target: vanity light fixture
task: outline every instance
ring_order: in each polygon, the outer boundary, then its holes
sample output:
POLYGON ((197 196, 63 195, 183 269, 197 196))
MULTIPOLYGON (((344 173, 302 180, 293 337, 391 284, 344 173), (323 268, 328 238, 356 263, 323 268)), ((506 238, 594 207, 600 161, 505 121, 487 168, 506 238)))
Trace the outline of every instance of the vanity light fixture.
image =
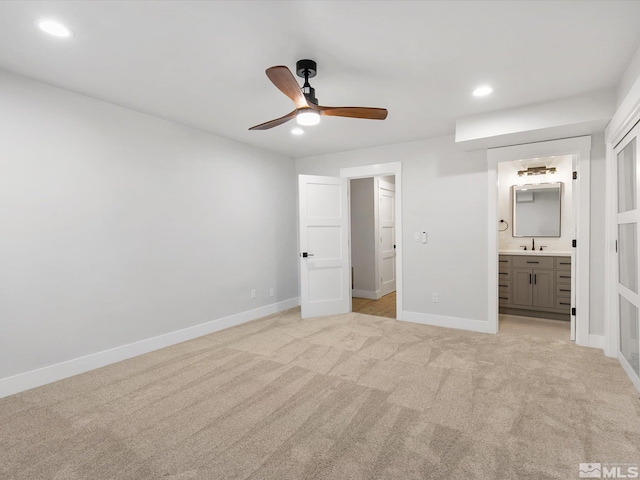
POLYGON ((64 38, 73 37, 73 32, 62 24, 53 20, 47 19, 40 19, 34 23, 44 32, 57 37, 64 38))
POLYGON ((556 167, 551 167, 542 166, 538 167, 529 167, 525 170, 520 170, 517 172, 519 177, 520 176, 544 175, 548 173, 555 174, 556 172, 556 167))

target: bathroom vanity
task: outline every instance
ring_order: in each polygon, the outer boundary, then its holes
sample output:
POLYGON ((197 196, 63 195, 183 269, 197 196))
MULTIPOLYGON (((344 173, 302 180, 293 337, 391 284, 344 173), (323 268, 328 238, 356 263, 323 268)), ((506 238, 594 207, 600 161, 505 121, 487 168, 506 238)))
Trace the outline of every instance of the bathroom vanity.
POLYGON ((571 310, 571 258, 570 253, 563 254, 544 252, 518 251, 516 252, 501 252, 499 256, 499 268, 498 277, 499 293, 499 309, 500 313, 520 315, 569 321, 571 310))

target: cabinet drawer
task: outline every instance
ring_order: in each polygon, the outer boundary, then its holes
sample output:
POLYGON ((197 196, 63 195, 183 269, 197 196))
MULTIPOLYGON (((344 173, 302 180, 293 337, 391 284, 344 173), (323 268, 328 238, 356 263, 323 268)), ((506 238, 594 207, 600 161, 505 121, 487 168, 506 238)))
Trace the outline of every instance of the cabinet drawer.
POLYGON ((571 307, 571 302, 570 298, 561 297, 557 297, 559 298, 556 298, 555 307, 560 309, 565 309, 569 312, 571 307))
POLYGON ((558 270, 567 271, 571 271, 571 257, 556 257, 556 269, 558 270))
POLYGON ((502 281, 510 281, 511 279, 511 270, 509 269, 500 269, 498 273, 498 281, 499 285, 502 281))
POLYGON ((571 283, 571 272, 569 271, 563 271, 561 270, 556 272, 556 283, 559 284, 566 284, 570 285, 571 283))
POLYGON ((505 294, 510 294, 511 292, 511 284, 510 280, 500 279, 499 278, 498 285, 499 289, 499 293, 500 295, 505 294))
POLYGON ((499 256, 499 260, 498 262, 499 268, 510 268, 512 265, 512 257, 510 256, 501 255, 499 256))
POLYGON ((555 257, 531 256, 513 256, 512 261, 513 267, 518 268, 525 268, 548 269, 553 269, 555 257))
POLYGON ((500 305, 507 305, 512 303, 511 298, 511 293, 504 293, 500 292, 498 296, 499 304, 500 305))

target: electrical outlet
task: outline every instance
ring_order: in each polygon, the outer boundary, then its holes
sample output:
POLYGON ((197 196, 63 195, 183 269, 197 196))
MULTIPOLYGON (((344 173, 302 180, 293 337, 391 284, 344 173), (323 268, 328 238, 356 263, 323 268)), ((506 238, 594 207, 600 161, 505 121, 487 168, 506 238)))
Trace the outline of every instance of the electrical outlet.
POLYGON ((269 292, 269 296, 272 297, 274 297, 274 288, 272 288, 274 287, 270 288, 269 292))
POLYGON ((439 294, 437 293, 432 293, 432 302, 435 303, 439 303, 439 294))
POLYGON ((251 297, 252 299, 256 299, 257 295, 256 294, 256 289, 252 289, 251 292, 251 297))

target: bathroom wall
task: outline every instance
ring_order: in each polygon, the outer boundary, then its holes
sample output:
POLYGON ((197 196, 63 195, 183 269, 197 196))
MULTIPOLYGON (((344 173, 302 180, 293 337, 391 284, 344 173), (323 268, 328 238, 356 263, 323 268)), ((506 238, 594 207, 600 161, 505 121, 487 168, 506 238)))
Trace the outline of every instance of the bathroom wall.
POLYGON ((499 233, 499 250, 518 250, 523 249, 522 245, 527 245, 527 249, 531 249, 532 237, 513 237, 512 225, 513 221, 512 194, 511 189, 512 185, 518 185, 557 182, 563 182, 561 205, 561 237, 535 237, 536 249, 541 245, 546 245, 545 250, 555 251, 570 252, 571 248, 571 241, 574 237, 572 226, 572 156, 568 155, 503 163, 498 164, 498 218, 503 219, 508 223, 498 224, 497 229, 506 231, 499 233), (536 166, 556 167, 557 173, 535 176, 518 176, 517 171, 536 166))

